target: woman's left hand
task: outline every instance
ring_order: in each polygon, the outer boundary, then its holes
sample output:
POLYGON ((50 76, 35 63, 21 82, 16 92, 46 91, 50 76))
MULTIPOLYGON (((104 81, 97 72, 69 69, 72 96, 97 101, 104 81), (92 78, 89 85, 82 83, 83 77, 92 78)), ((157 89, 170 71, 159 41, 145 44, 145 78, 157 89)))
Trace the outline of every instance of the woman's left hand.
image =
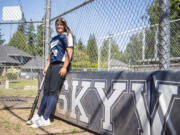
POLYGON ((60 76, 63 78, 64 78, 67 72, 67 69, 64 67, 62 67, 59 72, 60 76))

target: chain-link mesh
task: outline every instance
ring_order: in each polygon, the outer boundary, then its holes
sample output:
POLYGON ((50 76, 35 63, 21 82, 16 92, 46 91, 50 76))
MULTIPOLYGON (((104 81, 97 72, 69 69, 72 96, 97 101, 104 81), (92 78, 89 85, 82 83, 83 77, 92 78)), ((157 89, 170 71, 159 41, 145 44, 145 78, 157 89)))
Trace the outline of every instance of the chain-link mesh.
MULTIPOLYGON (((50 27, 49 32, 52 37, 56 35, 55 25, 54 25, 56 18, 61 17, 65 18, 74 35, 74 57, 72 63, 72 67, 73 71, 109 71, 132 70, 145 71, 161 69, 167 69, 180 70, 180 13, 179 8, 180 4, 179 0, 169 0, 169 5, 167 0, 86 0, 64 0, 60 1, 56 0, 51 0, 51 8, 50 27)), ((10 88, 26 88, 28 84, 32 87, 37 83, 32 79, 35 78, 39 70, 43 69, 44 65, 44 54, 45 50, 50 48, 44 46, 47 38, 47 31, 48 27, 45 28, 45 21, 41 21, 43 15, 39 21, 28 21, 12 22, 8 23, 2 22, 0 24, 0 82, 1 87, 5 87, 8 82, 10 88), (15 81, 15 80, 29 80, 20 84, 15 81), (22 86, 21 84, 27 84, 22 86)), ((46 8, 49 8, 48 5, 41 4, 46 8)))
MULTIPOLYGON (((178 65, 179 49, 178 35, 179 31, 179 17, 180 12, 177 8, 179 4, 179 1, 170 0, 169 10, 167 5, 163 5, 160 7, 159 0, 125 0, 127 1, 119 0, 116 1, 112 0, 95 0, 69 13, 63 12, 57 16, 63 16, 67 20, 68 24, 72 30, 75 37, 75 43, 74 45, 75 51, 73 63, 73 69, 77 71, 100 71, 135 70, 144 71, 160 69, 168 69, 167 65, 169 61, 170 68, 176 69, 180 69, 177 65, 178 65), (162 6, 166 6, 166 10, 162 14, 168 15, 167 12, 171 10, 169 13, 169 21, 167 16, 160 16, 161 14, 160 9, 165 7, 162 6), (159 23, 161 23, 160 20, 164 21, 164 17, 169 22, 169 26, 164 24, 160 27, 159 23)), ((52 5, 58 1, 56 0, 52 0, 52 5)), ((54 21, 53 19, 51 27, 54 28, 54 21)), ((59 7, 59 11, 62 9, 59 7)))
POLYGON ((36 23, 32 21, 27 23, 23 22, 15 23, 0 23, 1 28, 3 28, 3 32, 5 27, 6 29, 5 33, 10 33, 5 35, 10 37, 6 37, 6 41, 2 42, 0 46, 0 84, 2 88, 11 89, 37 89, 37 80, 38 72, 43 69, 44 65, 44 24, 42 23, 36 23))

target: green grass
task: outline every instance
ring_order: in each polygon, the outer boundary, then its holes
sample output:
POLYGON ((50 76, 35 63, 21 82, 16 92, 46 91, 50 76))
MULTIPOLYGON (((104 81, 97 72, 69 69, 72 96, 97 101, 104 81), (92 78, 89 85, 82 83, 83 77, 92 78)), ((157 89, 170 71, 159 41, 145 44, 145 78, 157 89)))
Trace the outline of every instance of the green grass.
POLYGON ((37 94, 37 90, 23 90, 13 89, 3 90, 5 89, 0 89, 0 96, 16 96, 31 97, 35 97, 37 94))
POLYGON ((1 88, 0 89, 0 96, 22 96, 29 97, 33 97, 37 95, 37 88, 35 89, 31 89, 31 87, 29 87, 29 90, 24 90, 24 87, 27 86, 38 86, 38 82, 37 79, 33 79, 35 80, 11 80, 9 83, 9 89, 1 88))
POLYGON ((32 86, 30 85, 34 86, 37 86, 38 84, 38 80, 36 79, 32 80, 13 80, 9 82, 9 88, 15 88, 27 86, 32 86))

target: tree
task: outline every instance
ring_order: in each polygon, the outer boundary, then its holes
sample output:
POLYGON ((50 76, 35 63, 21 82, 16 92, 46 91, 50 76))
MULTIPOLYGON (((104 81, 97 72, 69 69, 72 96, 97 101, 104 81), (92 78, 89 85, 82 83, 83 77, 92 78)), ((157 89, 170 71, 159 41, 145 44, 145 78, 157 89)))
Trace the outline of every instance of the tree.
POLYGON ((132 64, 136 64, 138 60, 140 60, 142 57, 142 52, 141 54, 142 50, 142 34, 135 34, 130 37, 130 41, 127 46, 125 51, 122 53, 121 57, 122 61, 126 62, 124 63, 128 63, 130 62, 132 64))
POLYGON ((22 13, 22 20, 21 18, 22 23, 19 24, 18 29, 17 31, 22 32, 24 34, 26 34, 26 20, 24 16, 24 13, 22 13))
POLYGON ((102 47, 100 48, 101 56, 101 62, 103 62, 103 63, 107 61, 108 61, 108 56, 109 42, 110 44, 109 40, 104 40, 103 43, 102 47))
MULTIPOLYGON (((130 37, 130 41, 127 46, 125 51, 121 54, 120 59, 126 63, 136 64, 138 60, 140 60, 142 57, 142 47, 143 33, 137 34, 139 33, 135 34, 130 37)), ((156 41, 155 42, 156 38, 157 27, 150 27, 145 30, 145 46, 146 44, 145 51, 145 57, 146 59, 153 58, 154 56, 154 48, 156 41)), ((171 44, 171 56, 179 56, 180 54, 180 45, 179 47, 180 39, 180 21, 179 21, 175 23, 171 23, 171 40, 170 38, 171 44)), ((155 0, 152 4, 147 10, 150 24, 152 25, 160 23, 159 22, 159 3, 158 5, 159 0, 155 0)), ((180 8, 178 8, 180 4, 180 0, 170 0, 170 11, 171 9, 170 18, 173 19, 178 19, 180 16, 180 8)))
MULTIPOLYGON (((151 24, 158 24, 159 22, 159 0, 155 0, 152 4, 148 9, 148 15, 150 18, 149 20, 151 24)), ((180 7, 179 9, 180 5, 180 0, 170 0, 170 12, 171 10, 170 15, 171 20, 179 19, 180 15, 180 7)))
POLYGON ((119 49, 118 45, 115 40, 110 41, 112 42, 111 45, 112 45, 111 50, 112 54, 111 55, 111 59, 118 59, 119 61, 121 54, 121 53, 119 49))
POLYGON ((78 49, 79 45, 75 44, 74 47, 74 53, 75 51, 74 56, 72 63, 72 67, 75 68, 88 68, 90 65, 89 56, 87 55, 87 51, 82 50, 78 49))
POLYGON ((155 40, 159 37, 155 37, 159 35, 156 35, 157 29, 157 27, 152 27, 154 28, 146 29, 144 34, 143 32, 144 35, 145 33, 145 45, 146 43, 145 48, 145 57, 146 59, 150 59, 154 58, 155 55, 154 50, 156 42, 155 40))
POLYGON ((179 19, 180 17, 180 0, 170 0, 170 8, 172 12, 170 12, 170 16, 172 20, 179 19))
POLYGON ((33 22, 29 23, 28 27, 27 36, 27 42, 29 50, 29 54, 33 55, 34 56, 37 54, 35 46, 36 38, 35 29, 33 23, 31 23, 33 22))
POLYGON ((24 17, 24 13, 22 19, 23 23, 19 24, 19 25, 16 32, 14 33, 12 38, 10 40, 8 44, 8 45, 13 46, 16 48, 17 48, 24 51, 28 53, 29 51, 29 49, 26 43, 27 43, 27 39, 25 34, 26 32, 26 23, 25 23, 26 21, 24 17))
POLYGON ((79 43, 73 43, 78 45, 78 49, 81 50, 87 51, 86 46, 85 48, 85 44, 84 46, 83 43, 81 39, 81 37, 78 42, 79 43))
POLYGON ((43 24, 39 25, 37 27, 37 42, 36 47, 37 51, 37 55, 42 56, 43 56, 43 42, 44 32, 44 28, 43 24))
MULTIPOLYGON (((179 51, 180 53, 180 48, 179 44, 180 40, 180 21, 176 21, 178 22, 173 22, 169 25, 172 25, 170 26, 171 30, 171 40, 170 38, 171 44, 171 56, 176 57, 178 57, 180 55, 179 51)), ((155 0, 152 4, 148 9, 148 15, 150 18, 149 20, 151 24, 158 24, 159 22, 159 3, 158 5, 159 0, 155 0)), ((180 18, 180 0, 170 0, 170 18, 171 20, 175 20, 180 18)), ((153 30, 151 29, 150 29, 151 31, 153 30)), ((151 50, 152 51, 153 47, 151 50)))
POLYGON ((78 44, 77 41, 76 37, 77 36, 73 35, 73 43, 77 45, 78 44))
POLYGON ((97 45, 95 36, 94 35, 90 35, 88 42, 87 49, 87 53, 89 57, 91 63, 97 63, 98 53, 97 45))
POLYGON ((116 42, 116 41, 110 38, 111 39, 107 39, 103 41, 103 44, 100 50, 101 50, 101 61, 104 62, 108 61, 109 50, 109 46, 110 44, 110 49, 111 53, 110 51, 111 56, 110 57, 111 59, 115 59, 119 60, 121 55, 121 51, 120 53, 118 45, 116 42))
POLYGON ((78 49, 82 50, 83 44, 81 38, 80 38, 77 44, 78 45, 78 49))
POLYGON ((16 32, 15 32, 13 36, 9 42, 8 45, 13 46, 16 48, 17 48, 26 52, 28 52, 28 47, 26 43, 27 41, 26 37, 22 32, 18 31, 16 32))

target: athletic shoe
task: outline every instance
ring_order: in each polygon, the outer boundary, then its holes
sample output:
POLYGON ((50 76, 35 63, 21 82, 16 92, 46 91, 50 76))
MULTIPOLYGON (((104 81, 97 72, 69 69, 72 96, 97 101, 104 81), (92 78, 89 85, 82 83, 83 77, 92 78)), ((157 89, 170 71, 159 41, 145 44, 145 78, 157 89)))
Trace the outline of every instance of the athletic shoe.
POLYGON ((50 122, 49 117, 46 121, 43 117, 43 115, 39 120, 35 121, 35 123, 31 125, 32 128, 36 128, 40 127, 49 126, 50 124, 50 122))
POLYGON ((29 125, 36 123, 34 122, 40 119, 40 116, 38 114, 34 114, 36 115, 33 115, 33 117, 25 123, 29 125))

